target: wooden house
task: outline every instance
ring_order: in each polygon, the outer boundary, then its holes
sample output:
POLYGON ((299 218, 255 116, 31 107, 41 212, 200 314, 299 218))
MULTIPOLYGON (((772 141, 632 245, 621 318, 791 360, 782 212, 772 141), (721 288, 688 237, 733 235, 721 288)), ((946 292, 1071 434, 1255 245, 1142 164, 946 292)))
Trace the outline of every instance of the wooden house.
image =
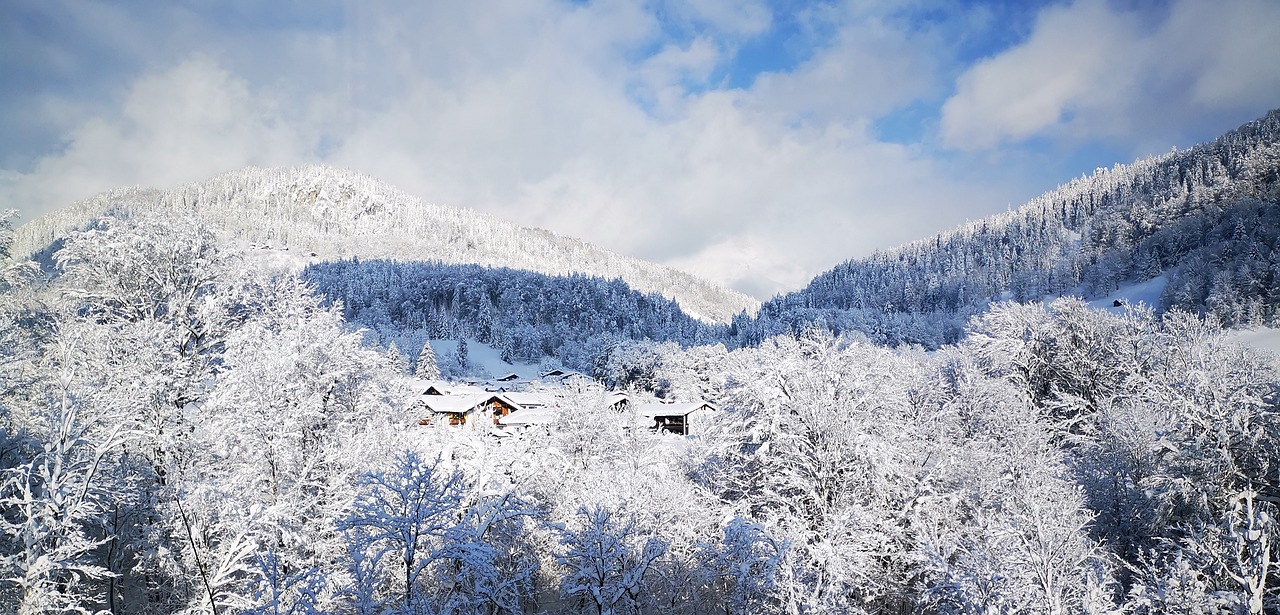
POLYGON ((452 395, 426 396, 413 407, 425 415, 419 420, 419 424, 429 424, 437 420, 447 420, 448 424, 457 426, 467 425, 469 421, 474 425, 474 415, 487 406, 488 399, 484 395, 468 394, 452 395))
POLYGON ((419 420, 419 424, 429 424, 439 419, 447 420, 449 425, 470 425, 474 426, 490 422, 496 426, 502 426, 501 419, 526 408, 539 408, 547 405, 547 400, 540 395, 525 393, 495 393, 466 388, 455 393, 440 395, 425 395, 420 397, 413 407, 425 415, 419 420))
POLYGON ((682 436, 695 435, 701 432, 702 424, 710 415, 719 410, 713 404, 701 402, 669 403, 653 403, 636 405, 634 409, 638 421, 653 430, 682 436))

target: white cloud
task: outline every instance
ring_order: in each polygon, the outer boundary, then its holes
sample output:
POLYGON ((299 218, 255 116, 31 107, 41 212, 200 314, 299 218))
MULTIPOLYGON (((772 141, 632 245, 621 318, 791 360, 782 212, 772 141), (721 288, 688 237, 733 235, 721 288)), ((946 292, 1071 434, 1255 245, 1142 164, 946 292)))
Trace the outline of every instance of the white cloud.
POLYGON ((67 148, 39 160, 30 173, 12 173, 0 188, 0 198, 7 202, 21 204, 29 217, 111 188, 138 184, 164 186, 200 179, 217 172, 249 165, 293 164, 307 159, 311 136, 290 120, 275 101, 253 94, 244 80, 233 76, 206 58, 199 57, 183 62, 162 73, 141 78, 132 85, 120 109, 110 115, 88 118, 67 135, 67 148))
MULTIPOLYGON (((766 295, 800 285, 836 262, 937 229, 946 220, 953 184, 938 180, 928 156, 869 137, 869 120, 934 86, 929 50, 905 33, 863 14, 823 12, 835 34, 830 44, 791 74, 772 74, 748 90, 720 89, 706 82, 742 41, 769 26, 766 9, 713 1, 680 6, 690 37, 667 40, 663 22, 635 2, 605 1, 584 5, 516 0, 492 3, 408 3, 385 12, 365 3, 349 4, 342 30, 233 31, 221 38, 188 16, 180 19, 191 49, 168 37, 155 54, 188 59, 136 78, 117 107, 86 114, 65 133, 66 149, 43 157, 29 174, 9 174, 2 197, 23 204, 28 216, 106 188, 132 184, 167 186, 250 164, 277 165, 319 160, 369 173, 430 201, 470 207, 589 240, 611 249, 687 268, 724 283, 766 295)), ((137 35, 156 24, 133 23, 137 35)))
POLYGON ((1080 142, 1092 139, 1143 140, 1183 128, 1195 128, 1207 118, 1218 120, 1233 113, 1240 121, 1280 100, 1280 40, 1273 34, 1280 21, 1280 4, 1266 0, 1235 0, 1211 3, 1181 0, 1166 7, 1161 15, 1120 9, 1104 0, 1079 0, 1069 5, 1044 8, 1028 40, 977 64, 959 78, 956 93, 942 107, 942 136, 948 146, 964 149, 991 148, 1041 135, 1080 142))

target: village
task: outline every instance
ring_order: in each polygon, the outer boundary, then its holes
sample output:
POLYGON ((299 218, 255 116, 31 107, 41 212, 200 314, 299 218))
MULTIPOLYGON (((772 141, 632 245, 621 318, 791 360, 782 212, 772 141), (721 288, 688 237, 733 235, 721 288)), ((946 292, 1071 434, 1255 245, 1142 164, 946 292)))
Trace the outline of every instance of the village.
MULTIPOLYGON (((586 377, 577 373, 555 369, 540 373, 537 379, 525 379, 514 373, 490 380, 471 380, 459 382, 413 378, 409 384, 412 395, 406 409, 419 425, 446 425, 460 428, 487 429, 497 438, 528 432, 551 431, 559 416, 566 384, 586 377)), ((708 401, 674 402, 627 392, 612 391, 606 393, 602 405, 610 410, 632 416, 630 427, 678 436, 699 436, 719 407, 708 401)))

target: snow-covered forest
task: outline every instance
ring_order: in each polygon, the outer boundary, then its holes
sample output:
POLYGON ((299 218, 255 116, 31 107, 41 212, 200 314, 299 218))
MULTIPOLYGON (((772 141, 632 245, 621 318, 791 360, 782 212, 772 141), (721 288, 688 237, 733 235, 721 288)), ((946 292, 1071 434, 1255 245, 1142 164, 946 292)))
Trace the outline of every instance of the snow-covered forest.
POLYGON ((347 260, 312 264, 300 274, 330 300, 340 302, 344 318, 372 331, 384 346, 404 339, 403 350, 416 351, 426 339, 474 339, 497 348, 504 360, 534 363, 550 358, 583 373, 591 373, 596 362, 606 359, 610 348, 632 340, 673 341, 688 346, 723 337, 724 327, 711 327, 685 314, 675 302, 656 294, 645 295, 631 289, 621 279, 607 280, 582 276, 549 276, 518 270, 432 263, 400 263, 383 260, 347 260))
POLYGON ((1200 314, 1212 314, 1228 325, 1274 322, 1280 309, 1280 281, 1273 266, 1280 258, 1280 221, 1276 214, 1280 191, 1280 109, 1210 142, 1079 178, 1012 211, 842 265, 815 278, 807 288, 764 303, 757 318, 735 318, 735 333, 748 345, 775 334, 800 330, 817 323, 836 332, 860 331, 881 344, 918 343, 932 348, 961 339, 967 318, 982 311, 990 299, 1005 298, 1024 301, 1059 295, 1106 296, 1127 282, 1150 280, 1166 271, 1171 273, 1158 309, 1177 307, 1200 314))
POLYGON ((623 377, 605 379, 679 400, 715 399, 721 415, 696 439, 650 432, 607 404, 601 383, 574 380, 556 392, 563 402, 553 424, 500 439, 487 430, 421 424, 405 410, 407 366, 367 341, 293 272, 264 269, 203 221, 170 212, 120 212, 58 242, 44 267, 10 257, 8 228, 0 300, 0 604, 19 613, 78 612, 143 613, 1138 613, 1273 612, 1280 607, 1276 517, 1280 512, 1280 432, 1274 359, 1225 342, 1216 319, 1182 311, 1102 313, 1073 298, 1042 304, 997 303, 965 324, 960 342, 928 353, 913 347, 888 348, 816 328, 729 351, 722 345, 639 344, 610 358, 623 377))

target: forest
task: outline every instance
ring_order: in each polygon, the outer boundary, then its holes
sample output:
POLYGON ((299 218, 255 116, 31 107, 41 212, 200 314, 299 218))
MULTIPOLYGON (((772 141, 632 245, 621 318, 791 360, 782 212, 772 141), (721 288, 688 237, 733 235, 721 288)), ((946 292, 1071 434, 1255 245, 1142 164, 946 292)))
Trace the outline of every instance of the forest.
MULTIPOLYGON (((1092 311, 1078 298, 1026 303, 999 300, 964 322, 959 340, 929 353, 914 345, 888 347, 816 326, 739 347, 680 340, 632 344, 607 365, 628 375, 610 380, 677 400, 715 399, 723 414, 698 438, 636 430, 624 412, 604 405, 605 386, 588 378, 565 384, 555 424, 501 439, 486 430, 421 426, 405 410, 407 367, 344 319, 345 303, 324 297, 297 274, 261 268, 205 221, 171 212, 135 212, 102 218, 61 240, 42 266, 11 253, 12 228, 0 227, 0 606, 19 613, 851 613, 1269 613, 1280 609, 1276 518, 1280 508, 1280 431, 1274 358, 1227 342, 1217 313, 1133 306, 1121 314, 1092 311)), ((557 292, 585 284, 678 324, 659 303, 603 282, 570 278, 557 292)), ((474 293, 517 274, 475 271, 474 293)), ((449 300, 425 289, 410 311, 449 300)))
POLYGON ((1280 259, 1280 218, 1280 110, 1275 110, 1211 142, 1078 178, 1011 211, 862 259, 848 261, 815 278, 806 288, 766 301, 755 319, 742 314, 733 321, 737 344, 753 344, 771 335, 796 332, 816 323, 836 333, 857 331, 882 344, 920 344, 932 349, 959 341, 969 318, 982 312, 990 300, 1030 301, 1069 294, 1092 298, 1108 295, 1127 282, 1148 280, 1168 271, 1171 276, 1157 310, 1176 308, 1216 317, 1228 326, 1273 322, 1280 311, 1280 283, 1273 265, 1280 259))
POLYGON ((645 295, 631 289, 623 280, 583 276, 549 276, 526 271, 470 265, 355 259, 309 265, 300 275, 330 302, 341 306, 343 318, 369 330, 381 345, 413 353, 428 339, 473 339, 498 349, 503 360, 535 364, 549 358, 588 375, 617 345, 639 340, 658 342, 674 341, 686 346, 723 338, 724 328, 707 325, 685 314, 676 302, 655 293, 645 295))

